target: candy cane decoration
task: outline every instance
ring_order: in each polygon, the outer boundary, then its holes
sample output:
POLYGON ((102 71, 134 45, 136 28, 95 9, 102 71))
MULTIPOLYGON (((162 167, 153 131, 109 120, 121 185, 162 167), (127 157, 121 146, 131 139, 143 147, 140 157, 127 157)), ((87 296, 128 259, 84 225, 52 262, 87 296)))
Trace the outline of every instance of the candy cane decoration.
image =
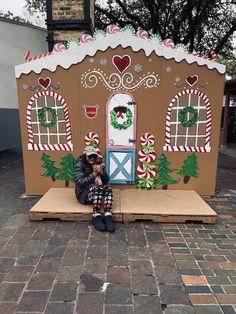
POLYGON ((213 51, 210 53, 211 57, 209 57, 202 55, 198 53, 190 52, 188 52, 189 55, 201 58, 206 60, 215 61, 217 57, 217 54, 213 51))
POLYGON ((143 149, 139 150, 138 154, 138 158, 140 162, 153 163, 155 161, 156 157, 156 153, 153 152, 148 154, 145 154, 143 150, 141 150, 143 149))
POLYGON ((148 170, 145 169, 143 164, 142 163, 139 167, 138 165, 137 172, 137 176, 140 178, 146 178, 144 179, 154 178, 156 175, 156 167, 152 169, 148 170))
POLYGON ((149 133, 144 133, 141 137, 140 139, 142 147, 143 146, 154 145, 154 138, 153 134, 149 133))
POLYGON ((30 57, 30 50, 29 50, 25 53, 24 58, 27 61, 25 62, 30 62, 35 60, 43 58, 54 54, 54 51, 52 51, 38 55, 39 56, 30 57))
POLYGON ((92 143, 90 142, 92 142, 97 145, 99 144, 100 140, 98 134, 94 132, 89 132, 85 137, 85 144, 88 145, 92 143))

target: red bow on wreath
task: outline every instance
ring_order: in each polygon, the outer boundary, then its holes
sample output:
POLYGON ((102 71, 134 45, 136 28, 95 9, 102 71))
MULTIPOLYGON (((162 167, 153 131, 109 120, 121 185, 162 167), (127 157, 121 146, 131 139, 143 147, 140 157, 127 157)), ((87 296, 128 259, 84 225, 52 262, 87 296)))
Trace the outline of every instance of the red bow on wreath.
POLYGON ((122 106, 117 106, 119 107, 115 107, 114 110, 117 114, 118 112, 117 116, 119 119, 119 117, 123 118, 123 116, 124 118, 123 113, 126 113, 127 109, 126 107, 122 106))

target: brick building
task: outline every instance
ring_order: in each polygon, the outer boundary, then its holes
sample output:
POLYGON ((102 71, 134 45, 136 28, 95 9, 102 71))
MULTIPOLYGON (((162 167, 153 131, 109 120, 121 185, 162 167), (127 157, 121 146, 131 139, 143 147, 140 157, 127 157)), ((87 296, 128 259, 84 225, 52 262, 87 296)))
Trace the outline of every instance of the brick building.
POLYGON ((47 38, 49 50, 52 50, 54 44, 58 42, 66 43, 69 39, 74 38, 78 38, 84 33, 92 33, 94 26, 94 0, 47 0, 47 22, 48 34, 47 38))

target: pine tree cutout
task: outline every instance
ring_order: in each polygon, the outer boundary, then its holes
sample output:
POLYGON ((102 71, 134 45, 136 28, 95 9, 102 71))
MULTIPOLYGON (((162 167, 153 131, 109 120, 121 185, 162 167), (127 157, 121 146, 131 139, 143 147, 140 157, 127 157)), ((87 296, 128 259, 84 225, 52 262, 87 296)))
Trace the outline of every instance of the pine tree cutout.
POLYGON ((59 168, 59 174, 57 177, 58 180, 64 180, 65 182, 65 187, 69 187, 69 181, 75 182, 74 181, 74 174, 75 164, 75 160, 74 156, 70 153, 69 152, 66 156, 62 157, 60 165, 63 167, 59 168))
POLYGON ((189 156, 188 156, 186 160, 184 160, 184 162, 178 173, 180 175, 184 177, 184 181, 183 179, 184 184, 187 184, 189 181, 190 177, 198 178, 199 176, 198 170, 199 172, 199 170, 197 157, 195 153, 193 153, 189 156))
POLYGON ((157 176, 156 183, 161 186, 162 186, 162 189, 167 189, 169 184, 175 184, 179 182, 179 180, 177 180, 171 177, 169 173, 173 172, 175 170, 170 168, 170 163, 167 159, 163 153, 159 158, 157 162, 157 176))
POLYGON ((46 169, 46 170, 43 175, 43 176, 47 177, 51 177, 53 182, 57 179, 56 178, 55 176, 58 172, 58 167, 57 169, 54 165, 55 161, 51 161, 50 158, 50 156, 44 153, 43 152, 41 159, 43 162, 43 163, 42 167, 46 169))

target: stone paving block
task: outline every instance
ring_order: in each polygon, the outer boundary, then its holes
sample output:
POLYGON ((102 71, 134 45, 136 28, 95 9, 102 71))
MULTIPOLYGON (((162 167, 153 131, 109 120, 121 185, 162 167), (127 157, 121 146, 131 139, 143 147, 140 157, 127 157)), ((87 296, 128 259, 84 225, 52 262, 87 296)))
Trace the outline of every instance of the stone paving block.
POLYGON ((146 234, 147 240, 149 244, 152 243, 158 242, 158 243, 165 240, 164 237, 163 233, 160 231, 161 232, 157 232, 151 231, 153 232, 147 232, 146 230, 146 234))
POLYGON ((107 260, 105 259, 87 259, 85 262, 84 271, 85 273, 94 274, 104 274, 106 271, 107 264, 107 260))
POLYGON ((150 252, 148 247, 143 247, 140 251, 140 248, 138 247, 129 246, 129 250, 128 255, 129 255, 129 259, 150 259, 150 252))
POLYGON ((165 314, 195 314, 193 308, 191 306, 181 305, 172 305, 168 306, 165 310, 165 314))
POLYGON ((127 232, 128 240, 128 245, 130 246, 143 247, 147 246, 146 239, 144 234, 144 230, 142 229, 133 229, 127 232))
POLYGON ((132 293, 135 294, 152 294, 156 295, 158 294, 156 280, 154 276, 148 276, 143 275, 139 276, 132 276, 132 293))
POLYGON ((33 240, 45 240, 50 239, 50 237, 52 232, 49 228, 49 230, 45 228, 41 228, 39 229, 33 234, 32 239, 33 240))
POLYGON ((118 230, 120 229, 116 230, 116 232, 109 234, 109 241, 112 242, 126 242, 126 234, 124 230, 118 230))
POLYGON ((106 290, 105 295, 105 304, 118 304, 123 305, 132 304, 131 294, 130 285, 126 284, 109 284, 106 290))
POLYGON ((206 278, 203 276, 182 276, 182 279, 184 284, 199 285, 203 285, 207 284, 206 278))
POLYGON ((58 274, 56 278, 56 281, 63 282, 78 282, 82 273, 82 267, 80 266, 63 266, 59 268, 59 270, 58 274))
POLYGON ((133 306, 131 305, 124 305, 126 306, 120 305, 106 305, 105 308, 105 314, 133 314, 133 306))
POLYGON ((220 306, 214 305, 194 305, 193 307, 196 314, 222 314, 222 310, 221 310, 220 306))
POLYGON ((146 295, 134 295, 134 314, 144 314, 142 313, 149 314, 162 314, 162 310, 159 296, 155 295, 150 295, 152 296, 146 295))
POLYGON ((230 285, 226 286, 223 286, 223 288, 226 294, 236 294, 236 285, 232 286, 233 285, 229 286, 230 285))
POLYGON ((2 257, 4 258, 0 258, 0 273, 6 273, 11 269, 15 262, 15 258, 6 258, 2 257))
POLYGON ((185 285, 186 292, 189 294, 198 294, 196 293, 203 294, 211 294, 210 288, 207 286, 200 285, 196 286, 198 285, 193 286, 185 285))
POLYGON ((108 256, 108 266, 128 266, 129 264, 128 258, 128 254, 119 255, 118 252, 117 254, 113 254, 108 256))
MULTIPOLYGON (((192 276, 202 276, 203 274, 202 270, 198 269, 184 269, 180 268, 179 271, 181 275, 192 276)), ((213 275, 214 275, 213 271, 212 274, 213 275)))
POLYGON ((17 303, 9 302, 0 302, 0 314, 13 314, 16 307, 17 303))
POLYGON ((59 232, 55 231, 53 232, 52 233, 52 234, 50 238, 49 245, 67 245, 69 241, 70 237, 70 234, 63 234, 59 232))
POLYGON ((78 286, 78 284, 76 283, 64 283, 58 282, 60 283, 55 283, 55 284, 52 289, 52 291, 50 297, 50 302, 56 301, 61 302, 73 302, 76 298, 76 293, 78 286))
POLYGON ((103 314, 104 294, 102 293, 79 293, 77 302, 76 313, 81 314, 103 314))
POLYGON ((63 255, 66 249, 66 245, 48 245, 43 255, 43 258, 61 258, 63 255))
POLYGON ((212 284, 219 285, 226 285, 231 283, 228 277, 222 276, 212 277, 208 277, 207 275, 206 279, 209 284, 214 285, 212 284))
POLYGON ((210 288, 214 294, 225 294, 225 293, 221 286, 213 285, 211 285, 210 288))
POLYGON ((6 273, 0 273, 0 285, 1 283, 5 278, 6 276, 6 273))
POLYGON ((193 261, 195 260, 194 256, 189 254, 190 255, 180 254, 173 254, 173 255, 176 261, 177 260, 182 260, 189 261, 193 261))
POLYGON ((99 278, 95 275, 86 274, 82 274, 80 278, 80 292, 101 292, 103 288, 104 281, 99 278))
POLYGON ((152 243, 152 241, 149 245, 149 248, 152 254, 155 253, 170 253, 170 249, 168 245, 167 246, 166 242, 156 242, 152 243))
POLYGON ((166 304, 167 306, 172 304, 176 304, 189 305, 189 298, 184 289, 181 285, 160 285, 160 296, 161 302, 162 304, 166 304))
POLYGON ((26 235, 15 234, 8 242, 8 245, 12 245, 15 246, 20 245, 18 246, 23 246, 30 240, 31 236, 31 235, 26 234, 26 235))
POLYGON ((159 267, 155 267, 155 273, 159 284, 180 284, 182 283, 182 279, 180 274, 178 270, 174 267, 158 266, 159 267))
POLYGON ((59 268, 61 263, 61 259, 59 258, 41 258, 35 270, 37 272, 57 272, 59 268))
POLYGON ((35 272, 31 278, 27 286, 27 290, 50 290, 52 286, 57 273, 55 272, 35 272))
POLYGON ((99 258, 103 259, 107 257, 107 247, 105 246, 89 246, 88 249, 87 254, 87 258, 95 259, 99 259, 99 258))
POLYGON ((161 254, 153 253, 152 256, 152 260, 154 265, 157 266, 168 266, 173 267, 175 266, 175 262, 173 258, 172 254, 165 253, 161 254))
POLYGON ((194 269, 194 268, 198 269, 198 266, 196 262, 194 261, 177 260, 176 260, 176 263, 179 268, 190 269, 194 269))
POLYGON ((4 247, 0 249, 0 257, 17 258, 20 256, 24 248, 24 245, 5 245, 4 247))
POLYGON ((235 310, 233 306, 229 305, 222 305, 221 308, 222 309, 224 314, 235 314, 236 311, 235 310))
POLYGON ((74 304, 72 303, 58 303, 54 302, 52 303, 48 303, 45 311, 44 314, 73 314, 74 312, 74 304))
POLYGON ((130 284, 131 280, 130 274, 128 268, 126 267, 115 266, 113 267, 108 267, 107 272, 107 281, 111 283, 122 284, 130 284))
POLYGON ((130 264, 131 272, 132 275, 153 275, 153 269, 150 261, 146 260, 130 260, 130 264))
POLYGON ((43 312, 45 308, 48 298, 49 295, 49 291, 25 291, 18 305, 17 306, 16 311, 29 312, 29 311, 36 312, 43 312))
POLYGON ((30 266, 13 266, 7 275, 5 279, 5 281, 10 282, 24 282, 28 281, 34 269, 34 267, 30 266))
POLYGON ((225 295, 221 294, 217 295, 219 294, 216 294, 216 297, 219 303, 222 304, 235 304, 236 306, 236 295, 234 294, 230 295, 230 294, 225 295))
POLYGON ((216 304, 217 302, 216 298, 213 295, 209 294, 202 295, 200 294, 191 294, 189 297, 192 304, 216 304))
POLYGON ((17 302, 22 292, 25 285, 24 283, 13 283, 3 282, 0 287, 0 301, 8 301, 17 302))

